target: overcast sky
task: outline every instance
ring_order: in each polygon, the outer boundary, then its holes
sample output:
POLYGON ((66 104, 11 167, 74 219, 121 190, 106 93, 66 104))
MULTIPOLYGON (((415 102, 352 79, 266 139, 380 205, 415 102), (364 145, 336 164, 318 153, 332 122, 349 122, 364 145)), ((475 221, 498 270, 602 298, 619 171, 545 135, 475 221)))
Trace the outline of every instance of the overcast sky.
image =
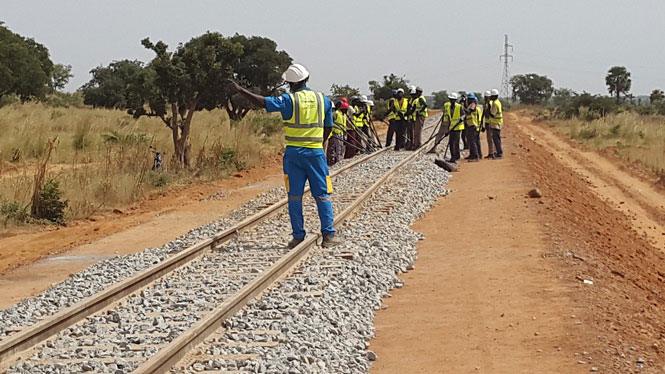
POLYGON ((311 87, 328 92, 332 83, 348 83, 368 92, 367 82, 392 72, 406 77, 429 92, 442 89, 482 91, 500 85, 502 67, 498 57, 502 52, 504 34, 508 34, 515 58, 510 67, 513 74, 533 72, 546 75, 554 81, 555 86, 605 94, 604 75, 611 65, 625 65, 632 72, 633 94, 647 94, 654 88, 665 88, 665 48, 662 43, 665 33, 665 0, 577 0, 541 1, 533 0, 452 2, 436 0, 406 1, 270 1, 96 0, 0 0, 0 18, 13 31, 34 38, 48 47, 55 62, 73 65, 74 76, 67 89, 74 90, 90 79, 89 72, 93 67, 126 58, 148 61, 153 55, 139 44, 146 35, 154 40, 162 40, 171 46, 209 30, 229 35, 236 33, 265 36, 274 40, 296 60, 311 69, 311 87))

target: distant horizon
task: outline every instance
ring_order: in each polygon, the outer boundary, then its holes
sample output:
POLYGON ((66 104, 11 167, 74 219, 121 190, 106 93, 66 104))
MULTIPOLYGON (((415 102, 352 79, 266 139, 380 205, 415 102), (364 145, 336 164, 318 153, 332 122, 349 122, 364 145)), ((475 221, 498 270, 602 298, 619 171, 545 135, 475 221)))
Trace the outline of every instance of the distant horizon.
POLYGON ((465 5, 463 10, 475 16, 478 27, 467 27, 468 17, 445 17, 448 7, 437 1, 423 0, 406 5, 400 2, 371 0, 348 7, 322 7, 322 3, 300 0, 289 2, 290 8, 277 4, 249 1, 220 3, 210 0, 187 4, 170 0, 147 2, 120 0, 109 3, 98 0, 41 2, 33 0, 4 0, 2 21, 11 30, 45 45, 55 63, 72 65, 74 76, 65 89, 71 93, 90 80, 90 69, 124 59, 150 61, 154 55, 139 43, 145 37, 166 42, 172 48, 208 30, 230 35, 237 33, 271 38, 296 61, 305 65, 312 72, 311 87, 328 93, 332 84, 348 84, 368 94, 368 82, 392 73, 405 77, 428 93, 435 91, 482 91, 500 86, 502 67, 499 56, 502 52, 504 34, 508 34, 515 58, 509 67, 512 75, 534 73, 549 77, 556 88, 569 88, 575 91, 607 95, 604 77, 611 66, 625 66, 632 74, 631 94, 647 97, 655 88, 665 89, 665 75, 661 73, 662 67, 649 62, 665 61, 665 49, 648 47, 660 45, 659 35, 651 29, 665 12, 665 3, 651 0, 640 2, 640 7, 615 0, 590 0, 583 2, 534 3, 524 0, 503 4, 481 0, 465 5), (290 16, 299 17, 297 28, 283 21, 290 16), (404 27, 391 27, 391 19, 400 20, 404 27), (598 12, 602 8, 602 17, 588 17, 598 12), (456 30, 451 39, 447 29, 456 30), (415 19, 411 25, 406 14, 415 19))

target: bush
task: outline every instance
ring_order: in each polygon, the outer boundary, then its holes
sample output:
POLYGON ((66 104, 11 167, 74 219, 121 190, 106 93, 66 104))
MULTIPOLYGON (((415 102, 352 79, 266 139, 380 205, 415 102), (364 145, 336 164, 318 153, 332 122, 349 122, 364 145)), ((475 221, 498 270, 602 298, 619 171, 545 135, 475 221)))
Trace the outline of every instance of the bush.
POLYGON ((169 176, 163 173, 152 171, 150 171, 148 177, 150 184, 154 187, 162 187, 166 186, 169 182, 170 180, 169 176))
POLYGON ((39 209, 36 210, 36 214, 34 218, 44 219, 57 224, 64 224, 64 214, 69 202, 62 199, 62 192, 57 181, 53 179, 49 179, 44 185, 39 196, 39 209))
POLYGON ((14 201, 3 202, 0 206, 0 214, 4 219, 4 224, 7 225, 7 223, 11 221, 18 224, 26 223, 30 220, 30 216, 26 206, 21 206, 20 202, 14 201))

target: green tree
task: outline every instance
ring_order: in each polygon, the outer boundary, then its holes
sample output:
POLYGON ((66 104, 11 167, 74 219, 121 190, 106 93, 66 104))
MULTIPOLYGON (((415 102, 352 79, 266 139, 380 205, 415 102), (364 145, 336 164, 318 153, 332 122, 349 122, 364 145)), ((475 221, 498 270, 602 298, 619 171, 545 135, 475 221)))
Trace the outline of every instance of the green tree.
MULTIPOLYGON (((242 55, 233 62, 233 78, 257 93, 266 96, 274 94, 283 81, 281 76, 291 63, 292 59, 287 52, 277 50, 277 44, 272 39, 256 36, 248 37, 237 34, 230 38, 230 42, 242 45, 242 55)), ((227 97, 224 107, 232 120, 240 120, 252 109, 257 109, 241 95, 235 94, 227 97)))
POLYGON ((23 100, 34 98, 42 98, 49 90, 49 85, 53 70, 53 63, 50 59, 48 49, 44 46, 32 39, 23 37, 11 31, 0 22, 0 98, 5 95, 14 94, 23 100))
POLYGON ((141 100, 129 100, 129 112, 136 117, 143 115, 158 116, 171 131, 174 148, 174 158, 179 166, 189 167, 191 159, 191 149, 190 138, 192 118, 196 111, 213 109, 224 105, 229 99, 228 91, 224 89, 229 79, 234 78, 234 66, 242 56, 243 45, 224 37, 220 33, 208 32, 176 47, 175 51, 169 52, 165 43, 161 42, 153 43, 147 38, 142 41, 143 46, 157 54, 147 67, 148 74, 142 74, 143 85, 130 92, 141 98, 149 105, 149 111, 145 110, 143 103, 138 105, 141 100))
POLYGON ((351 97, 360 95, 360 89, 352 87, 348 84, 344 85, 333 84, 330 90, 332 97, 345 97, 349 98, 351 97))
POLYGON ((142 108, 147 94, 136 92, 144 88, 149 88, 150 82, 146 82, 147 78, 151 72, 145 71, 143 62, 138 61, 122 60, 113 62, 105 67, 100 66, 91 70, 92 79, 87 83, 81 87, 85 104, 95 107, 100 107, 118 109, 132 108, 135 109, 142 108))
POLYGON ((542 76, 537 74, 531 73, 532 74, 516 75, 511 78, 510 83, 512 87, 512 92, 513 98, 518 98, 520 102, 527 104, 541 104, 547 101, 551 97, 554 90, 551 79, 546 76, 542 76))
POLYGON ((437 108, 442 108, 445 102, 448 101, 448 97, 447 99, 448 94, 446 90, 442 90, 440 91, 432 92, 433 100, 433 107, 439 109, 437 108))
POLYGON ((625 67, 621 66, 615 66, 610 68, 606 76, 605 81, 608 88, 609 93, 615 97, 618 104, 620 101, 620 95, 626 95, 629 93, 631 86, 631 74, 625 67))
POLYGON ((665 93, 660 89, 655 89, 651 92, 650 97, 650 104, 654 104, 665 101, 665 93))
POLYGON ((392 73, 389 75, 385 75, 382 82, 372 81, 369 82, 369 88, 372 93, 375 100, 388 100, 392 95, 392 90, 395 90, 401 88, 407 91, 409 81, 404 76, 400 77, 392 73))
POLYGON ((62 90, 73 76, 72 72, 71 74, 72 67, 71 65, 55 64, 53 67, 50 84, 49 84, 52 90, 57 91, 62 90))

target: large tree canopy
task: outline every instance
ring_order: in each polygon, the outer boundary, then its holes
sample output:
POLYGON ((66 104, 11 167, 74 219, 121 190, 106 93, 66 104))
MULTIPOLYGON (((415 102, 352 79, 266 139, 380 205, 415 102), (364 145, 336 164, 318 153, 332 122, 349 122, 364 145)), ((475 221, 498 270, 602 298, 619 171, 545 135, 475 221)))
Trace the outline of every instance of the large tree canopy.
POLYGON ((540 104, 546 102, 551 97, 554 90, 553 87, 552 80, 546 76, 530 73, 532 74, 516 75, 511 78, 510 83, 511 84, 514 98, 518 98, 520 102, 527 104, 540 104))
POLYGON ((0 23, 0 97, 9 94, 14 94, 25 100, 35 97, 40 98, 49 92, 54 65, 50 58, 46 47, 32 39, 23 37, 13 32, 0 23))
POLYGON ((236 79, 262 95, 271 95, 282 82, 281 75, 292 61, 285 51, 278 51, 276 43, 267 38, 238 35, 227 37, 215 32, 207 32, 170 51, 162 41, 154 42, 147 38, 141 44, 155 53, 155 57, 148 63, 126 60, 114 62, 106 67, 98 67, 91 71, 93 79, 82 87, 86 104, 111 108, 125 109, 136 118, 143 116, 159 117, 172 132, 174 145, 174 156, 180 165, 188 167, 190 160, 190 148, 189 139, 192 117, 196 111, 225 108, 232 120, 242 119, 252 107, 250 103, 232 94, 228 88, 229 79, 236 79))

